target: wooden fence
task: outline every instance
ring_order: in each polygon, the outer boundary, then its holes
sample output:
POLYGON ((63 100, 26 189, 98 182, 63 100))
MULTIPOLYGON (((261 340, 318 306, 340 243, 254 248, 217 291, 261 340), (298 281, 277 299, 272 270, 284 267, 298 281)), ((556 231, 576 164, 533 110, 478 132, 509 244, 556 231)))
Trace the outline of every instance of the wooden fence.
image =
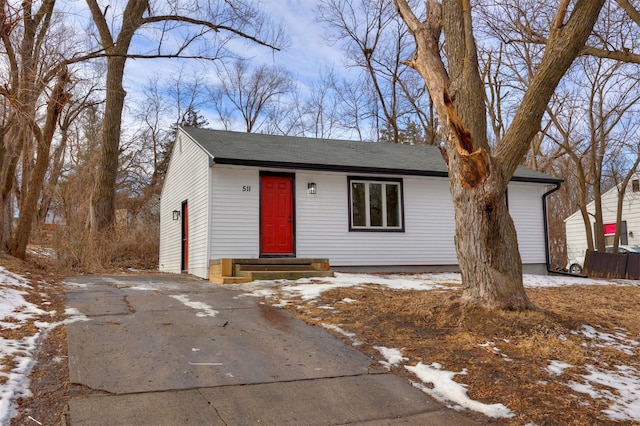
POLYGON ((636 280, 640 279, 640 254, 617 254, 593 251, 588 251, 586 256, 585 263, 584 274, 591 278, 612 278, 631 279, 636 280))

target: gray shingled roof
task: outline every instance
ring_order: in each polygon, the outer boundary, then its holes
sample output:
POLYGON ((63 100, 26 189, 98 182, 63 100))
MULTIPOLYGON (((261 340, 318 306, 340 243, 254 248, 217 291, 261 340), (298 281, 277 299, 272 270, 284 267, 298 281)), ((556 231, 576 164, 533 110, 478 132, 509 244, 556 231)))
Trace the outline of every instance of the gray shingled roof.
MULTIPOLYGON (((203 129, 183 126, 182 130, 213 158, 214 163, 312 170, 328 170, 367 173, 381 173, 414 175, 447 176, 447 169, 438 149, 432 146, 406 145, 327 139, 318 139, 203 129)), ((563 180, 520 166, 512 180, 548 183, 555 183, 563 180)))

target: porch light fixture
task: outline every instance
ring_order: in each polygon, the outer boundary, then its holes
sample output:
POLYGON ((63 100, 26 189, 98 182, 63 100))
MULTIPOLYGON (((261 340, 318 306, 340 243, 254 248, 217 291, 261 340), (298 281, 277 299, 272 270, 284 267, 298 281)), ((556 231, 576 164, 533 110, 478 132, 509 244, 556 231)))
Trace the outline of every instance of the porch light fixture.
POLYGON ((180 216, 180 212, 179 210, 175 210, 172 212, 173 216, 173 220, 175 221, 179 220, 180 216))
POLYGON ((311 195, 315 195, 316 193, 316 183, 312 182, 308 183, 308 194, 311 195))

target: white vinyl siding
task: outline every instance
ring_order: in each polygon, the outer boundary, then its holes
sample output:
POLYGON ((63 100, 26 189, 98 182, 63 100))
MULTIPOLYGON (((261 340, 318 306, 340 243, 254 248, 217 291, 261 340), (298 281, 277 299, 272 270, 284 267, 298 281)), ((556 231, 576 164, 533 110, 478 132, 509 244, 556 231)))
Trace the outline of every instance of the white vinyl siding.
POLYGON ((212 259, 233 257, 242 258, 257 258, 259 254, 259 201, 260 189, 259 170, 255 168, 226 166, 214 166, 212 170, 211 203, 211 232, 210 255, 212 259))
POLYGON ((542 196, 547 190, 546 186, 537 184, 517 182, 510 182, 508 189, 508 201, 509 211, 517 231, 518 241, 518 246, 523 264, 546 264, 546 253, 544 227, 544 218, 542 208, 542 196))
MULTIPOLYGON (((453 239, 454 231, 453 210, 446 179, 430 178, 403 178, 405 232, 349 232, 348 186, 347 175, 334 173, 320 173, 298 172, 296 176, 296 233, 298 257, 328 257, 333 266, 457 265, 453 239), (308 195, 306 189, 309 182, 316 182, 317 194, 308 195)), ((384 176, 362 176, 362 180, 372 177, 384 178, 384 176)))
MULTIPOLYGON (((371 266, 458 265, 454 242, 455 222, 448 181, 442 178, 406 177, 402 178, 405 232, 349 232, 349 185, 347 175, 342 173, 297 171, 295 175, 295 251, 297 257, 328 258, 333 266, 371 266), (316 194, 308 194, 308 183, 316 183, 316 194)), ((259 168, 217 165, 212 168, 211 217, 210 222, 211 232, 210 255, 212 259, 226 257, 259 258, 259 168), (251 191, 242 190, 250 185, 251 191)), ((545 264, 545 251, 541 197, 545 190, 545 185, 511 183, 509 195, 510 210, 518 233, 520 251, 524 263, 545 264)), ((392 180, 398 177, 362 176, 362 181, 372 177, 392 180)))
POLYGON ((208 155, 189 138, 179 131, 166 176, 161 197, 160 220, 160 246, 159 267, 160 271, 176 273, 181 273, 182 234, 181 227, 182 220, 173 220, 173 210, 180 210, 183 202, 188 201, 188 272, 199 277, 208 278, 208 260, 207 243, 208 235, 209 159, 208 155))

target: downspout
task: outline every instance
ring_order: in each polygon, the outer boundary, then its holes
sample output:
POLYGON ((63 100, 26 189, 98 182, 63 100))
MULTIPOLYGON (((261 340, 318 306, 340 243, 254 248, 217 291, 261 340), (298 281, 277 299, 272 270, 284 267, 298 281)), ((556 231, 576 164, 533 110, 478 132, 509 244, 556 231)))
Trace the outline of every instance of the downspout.
POLYGON ((551 264, 550 244, 549 237, 548 213, 547 202, 547 197, 559 190, 561 186, 561 182, 556 182, 555 187, 543 194, 542 199, 544 222, 543 220, 544 228, 545 247, 546 269, 548 273, 570 276, 575 277, 585 277, 582 275, 578 275, 563 271, 553 270, 551 264))

